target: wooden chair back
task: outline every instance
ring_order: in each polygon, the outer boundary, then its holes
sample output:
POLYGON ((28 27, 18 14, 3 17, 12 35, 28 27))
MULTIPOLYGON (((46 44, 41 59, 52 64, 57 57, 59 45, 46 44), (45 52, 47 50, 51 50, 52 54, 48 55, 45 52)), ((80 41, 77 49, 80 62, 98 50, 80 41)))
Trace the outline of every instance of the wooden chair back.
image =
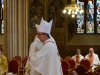
POLYGON ((15 75, 17 72, 17 75, 19 74, 19 64, 18 60, 14 59, 12 59, 9 63, 9 70, 8 68, 9 72, 13 72, 15 75))

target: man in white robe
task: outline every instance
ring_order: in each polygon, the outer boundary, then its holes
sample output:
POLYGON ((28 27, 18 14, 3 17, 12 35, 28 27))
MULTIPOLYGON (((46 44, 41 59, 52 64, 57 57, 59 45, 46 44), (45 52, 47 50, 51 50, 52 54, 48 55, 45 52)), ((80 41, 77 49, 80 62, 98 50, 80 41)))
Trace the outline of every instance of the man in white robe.
POLYGON ((80 49, 77 49, 76 51, 76 55, 72 56, 72 59, 75 60, 76 64, 76 66, 79 65, 80 61, 85 57, 81 55, 81 53, 80 49))
MULTIPOLYGON (((33 55, 34 55, 34 53, 38 51, 42 48, 43 44, 39 39, 36 34, 35 39, 33 43, 31 43, 29 53, 29 57, 33 55)), ((33 70, 34 69, 30 66, 30 62, 28 58, 26 65, 25 66, 26 74, 34 75, 32 74, 34 73, 36 75, 40 75, 37 71, 33 70), (28 73, 26 72, 31 71, 28 73)))
POLYGON ((95 70, 93 69, 97 66, 95 65, 99 65, 99 59, 98 55, 94 53, 94 49, 92 48, 89 49, 89 54, 86 55, 85 58, 89 59, 89 60, 91 64, 92 70, 95 70))
MULTIPOLYGON (((41 48, 42 49, 34 53, 34 55, 30 56, 30 64, 33 69, 34 70, 38 72, 39 74, 44 75, 63 75, 62 70, 60 59, 59 53, 55 42, 51 35, 50 34, 52 23, 52 19, 49 23, 45 21, 44 21, 42 17, 40 24, 37 29, 37 35, 41 42, 43 42, 43 47, 41 48)), ((34 74, 36 73, 32 74, 32 75, 36 75, 34 74)))

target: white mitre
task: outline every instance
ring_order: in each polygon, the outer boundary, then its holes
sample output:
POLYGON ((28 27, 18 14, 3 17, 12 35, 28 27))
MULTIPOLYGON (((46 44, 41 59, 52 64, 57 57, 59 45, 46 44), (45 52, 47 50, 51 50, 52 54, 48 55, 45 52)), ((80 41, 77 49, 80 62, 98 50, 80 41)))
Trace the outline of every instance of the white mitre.
POLYGON ((52 24, 53 20, 52 20, 48 23, 47 21, 43 20, 43 16, 40 23, 40 25, 35 24, 37 25, 35 25, 37 32, 41 32, 49 34, 49 36, 56 45, 56 43, 54 39, 51 35, 50 33, 51 31, 52 24))
POLYGON ((36 28, 38 32, 42 32, 45 33, 50 34, 52 25, 53 20, 52 20, 49 22, 45 21, 43 18, 43 16, 40 23, 40 25, 36 25, 36 28))

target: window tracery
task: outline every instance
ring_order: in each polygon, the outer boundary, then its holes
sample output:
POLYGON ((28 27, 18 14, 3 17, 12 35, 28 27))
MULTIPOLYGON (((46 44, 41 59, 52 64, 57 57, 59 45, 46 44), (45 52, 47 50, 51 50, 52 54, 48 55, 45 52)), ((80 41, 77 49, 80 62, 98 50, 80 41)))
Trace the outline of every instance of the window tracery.
POLYGON ((84 14, 78 14, 76 18, 77 20, 77 33, 100 33, 100 0, 89 0, 86 2, 82 2, 79 0, 77 0, 77 4, 78 4, 83 7, 84 7, 86 11, 85 10, 84 14))

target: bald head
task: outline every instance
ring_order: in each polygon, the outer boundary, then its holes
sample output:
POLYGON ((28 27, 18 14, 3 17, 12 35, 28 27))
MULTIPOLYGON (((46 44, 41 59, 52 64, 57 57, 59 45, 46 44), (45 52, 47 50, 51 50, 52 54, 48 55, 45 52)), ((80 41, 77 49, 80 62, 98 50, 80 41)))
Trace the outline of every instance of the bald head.
POLYGON ((94 49, 92 48, 91 49, 90 47, 89 52, 91 56, 94 52, 94 49))

